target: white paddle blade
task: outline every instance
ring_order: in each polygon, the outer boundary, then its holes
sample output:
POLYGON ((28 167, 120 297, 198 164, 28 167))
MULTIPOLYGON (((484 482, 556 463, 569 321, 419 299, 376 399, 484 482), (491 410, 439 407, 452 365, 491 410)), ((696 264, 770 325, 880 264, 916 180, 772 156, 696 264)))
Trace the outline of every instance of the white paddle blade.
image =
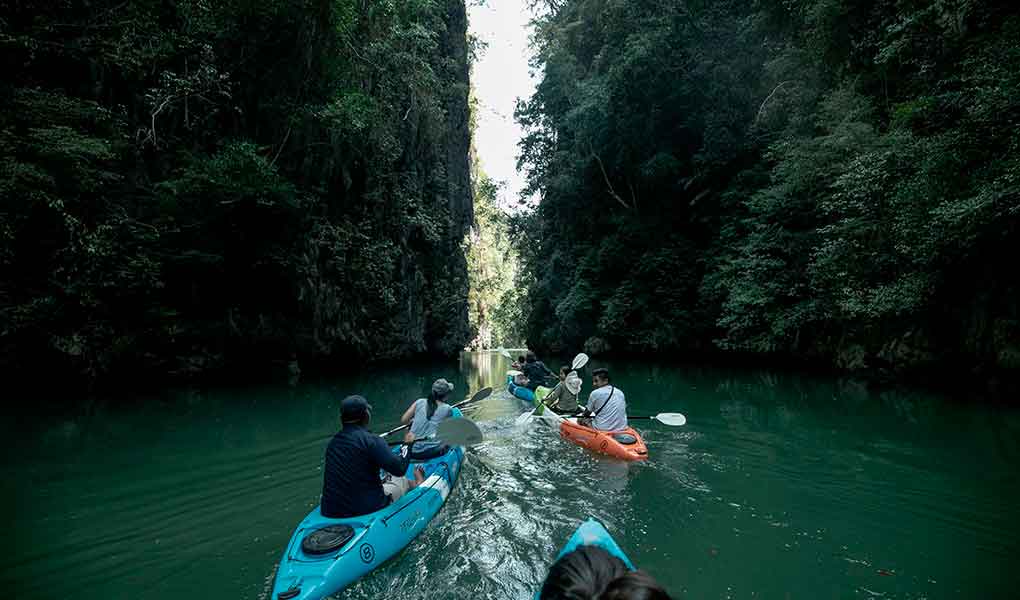
POLYGON ((532 418, 534 411, 532 410, 521 414, 516 418, 515 423, 518 426, 523 426, 529 424, 532 418))
POLYGON ((532 415, 532 419, 537 419, 543 422, 553 422, 553 423, 561 421, 562 417, 550 409, 546 409, 542 415, 532 415))
POLYGON ((584 353, 580 353, 573 359, 572 366, 573 370, 577 370, 580 369, 586 365, 589 359, 588 355, 584 353))
POLYGON ((652 418, 668 426, 682 426, 686 424, 687 420, 683 414, 679 413, 659 413, 652 418))
POLYGON ((481 431, 473 421, 465 418, 456 418, 443 420, 437 428, 436 437, 445 443, 452 446, 468 446, 477 444, 483 441, 483 436, 481 431))
POLYGON ((500 354, 508 359, 513 360, 513 358, 509 352, 505 349, 500 349, 499 352, 500 354))

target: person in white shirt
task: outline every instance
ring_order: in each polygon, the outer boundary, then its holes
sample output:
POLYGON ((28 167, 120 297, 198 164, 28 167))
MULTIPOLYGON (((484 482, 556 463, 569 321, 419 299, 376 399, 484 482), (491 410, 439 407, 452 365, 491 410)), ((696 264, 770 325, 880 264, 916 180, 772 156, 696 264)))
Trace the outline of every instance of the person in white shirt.
POLYGON ((608 368, 599 368, 592 371, 594 389, 589 396, 584 415, 589 418, 578 419, 580 424, 604 431, 618 431, 626 429, 628 425, 626 413, 626 401, 624 392, 611 384, 608 368))

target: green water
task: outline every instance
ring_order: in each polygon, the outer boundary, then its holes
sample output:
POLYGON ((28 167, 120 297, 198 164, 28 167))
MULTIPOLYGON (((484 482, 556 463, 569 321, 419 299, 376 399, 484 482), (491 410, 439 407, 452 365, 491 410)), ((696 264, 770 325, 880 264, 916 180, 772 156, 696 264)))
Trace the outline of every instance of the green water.
MULTIPOLYGON (((435 521, 403 554, 344 593, 344 598, 529 598, 554 554, 584 515, 601 519, 632 558, 679 598, 1015 598, 1019 592, 1020 413, 1000 408, 959 404, 922 393, 871 392, 855 384, 766 373, 613 363, 614 381, 626 392, 631 414, 680 410, 690 419, 683 429, 635 421, 650 450, 648 463, 627 465, 596 457, 539 427, 522 429, 513 425, 524 404, 501 391, 468 413, 484 430, 488 441, 471 451, 455 491, 435 521)), ((370 372, 342 380, 304 382, 295 388, 265 386, 176 393, 129 408, 98 408, 85 415, 46 419, 9 416, 4 422, 3 499, 7 519, 0 538, 0 582, 12 597, 94 599, 264 598, 275 564, 296 523, 316 504, 321 482, 321 454, 336 421, 337 393, 363 392, 374 403, 378 429, 385 427, 439 375, 453 380, 461 397, 483 385, 500 386, 507 362, 495 354, 468 354, 458 363, 370 372)), ((47 402, 46 398, 8 397, 7 407, 47 402)))

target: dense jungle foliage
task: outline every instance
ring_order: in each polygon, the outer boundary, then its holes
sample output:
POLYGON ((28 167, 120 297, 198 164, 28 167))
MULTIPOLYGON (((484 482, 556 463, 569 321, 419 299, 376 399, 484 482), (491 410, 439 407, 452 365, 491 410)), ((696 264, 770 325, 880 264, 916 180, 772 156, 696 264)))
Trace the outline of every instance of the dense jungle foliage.
POLYGON ((8 2, 0 18, 3 78, 0 95, 0 359, 4 369, 93 382, 110 375, 189 374, 227 367, 252 372, 274 363, 355 360, 458 351, 468 342, 467 273, 462 243, 472 221, 468 116, 468 54, 464 0, 159 0, 72 2, 8 2))
POLYGON ((528 289, 527 341, 540 348, 699 353, 722 351, 801 358, 850 369, 867 367, 1013 373, 1020 368, 1020 272, 1014 262, 1020 239, 1020 13, 1016 4, 962 0, 826 0, 748 1, 538 0, 535 67, 542 76, 536 94, 518 107, 518 118, 528 130, 520 161, 529 172, 529 191, 541 197, 536 211, 516 223, 528 289))

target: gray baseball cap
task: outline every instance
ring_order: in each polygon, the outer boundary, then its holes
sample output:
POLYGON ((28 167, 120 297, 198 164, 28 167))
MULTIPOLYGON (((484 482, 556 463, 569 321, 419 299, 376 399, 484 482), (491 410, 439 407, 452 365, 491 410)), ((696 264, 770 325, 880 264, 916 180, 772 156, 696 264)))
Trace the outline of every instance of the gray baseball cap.
POLYGON ((449 393, 454 389, 454 385, 450 383, 444 378, 440 378, 435 381, 432 385, 432 392, 438 395, 445 395, 449 393))

